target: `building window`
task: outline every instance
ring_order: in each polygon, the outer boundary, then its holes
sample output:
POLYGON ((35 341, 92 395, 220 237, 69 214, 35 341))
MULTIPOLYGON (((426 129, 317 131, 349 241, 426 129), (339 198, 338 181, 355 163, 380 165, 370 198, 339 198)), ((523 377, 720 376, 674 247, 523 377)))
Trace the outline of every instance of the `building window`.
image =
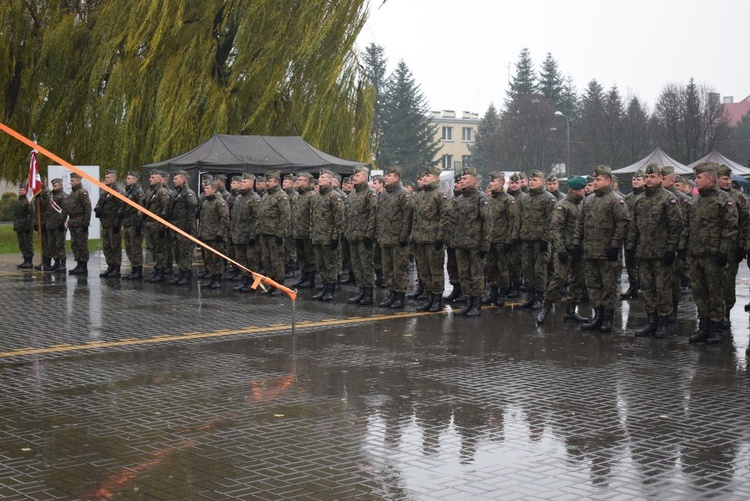
POLYGON ((442 159, 441 164, 443 170, 452 169, 453 167, 453 156, 451 155, 443 155, 442 159))
POLYGON ((464 167, 468 167, 473 166, 472 163, 472 156, 470 155, 463 155, 462 158, 462 166, 464 167))
POLYGON ((443 127, 442 128, 442 140, 445 141, 453 141, 453 127, 449 127, 445 126, 443 127))
POLYGON ((462 130, 462 141, 467 142, 472 142, 473 140, 473 129, 470 127, 463 127, 462 130))

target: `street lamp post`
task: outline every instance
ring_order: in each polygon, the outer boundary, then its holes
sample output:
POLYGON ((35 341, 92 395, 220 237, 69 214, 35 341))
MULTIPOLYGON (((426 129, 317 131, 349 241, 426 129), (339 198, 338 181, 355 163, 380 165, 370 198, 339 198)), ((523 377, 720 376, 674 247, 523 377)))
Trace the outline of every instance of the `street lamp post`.
POLYGON ((566 176, 570 176, 570 133, 569 120, 567 116, 560 111, 556 111, 554 114, 557 116, 563 116, 566 120, 566 129, 567 133, 566 146, 567 151, 566 168, 566 176))

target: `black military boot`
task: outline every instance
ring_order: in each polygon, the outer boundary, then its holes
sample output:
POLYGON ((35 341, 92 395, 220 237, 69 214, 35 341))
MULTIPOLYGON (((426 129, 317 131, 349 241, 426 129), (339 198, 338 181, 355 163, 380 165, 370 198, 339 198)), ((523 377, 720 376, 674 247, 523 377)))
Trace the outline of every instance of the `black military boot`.
POLYGON ((692 343, 701 342, 705 342, 705 341, 709 334, 709 323, 710 321, 706 318, 699 318, 698 327, 696 333, 689 337, 689 342, 692 343))
POLYGON ((407 299, 413 300, 418 298, 424 294, 424 288, 422 283, 418 281, 417 283, 417 287, 414 292, 406 296, 407 299))
POLYGON ((633 299, 637 298, 640 285, 636 282, 631 282, 628 289, 620 295, 620 299, 626 300, 627 299, 633 299))
POLYGON ((312 272, 308 272, 308 276, 306 282, 302 283, 299 288, 310 289, 314 289, 315 287, 315 280, 316 272, 314 271, 310 271, 312 272))
POLYGON ((212 275, 213 282, 210 287, 210 288, 215 289, 220 289, 222 286, 222 274, 217 274, 219 275, 212 275))
POLYGON ((376 275, 375 286, 379 287, 380 288, 385 288, 387 287, 386 282, 384 278, 382 270, 376 270, 376 275))
POLYGON ((678 308, 679 301, 677 300, 678 301, 673 301, 673 311, 671 315, 669 315, 668 320, 669 323, 676 323, 677 320, 678 308))
POLYGON ((55 271, 57 273, 65 273, 67 270, 66 265, 66 261, 67 260, 63 259, 61 260, 57 260, 55 271))
POLYGON ((434 294, 433 297, 432 302, 430 305, 429 311, 432 312, 438 312, 442 310, 443 308, 443 299, 442 294, 434 294))
POLYGON ((405 292, 397 292, 395 296, 394 300, 389 307, 392 309, 400 309, 405 307, 405 292))
POLYGON ((542 308, 543 306, 543 299, 544 295, 543 291, 536 291, 535 299, 534 302, 531 307, 531 310, 538 310, 542 308))
POLYGON ((112 273, 113 269, 113 265, 108 265, 106 270, 105 271, 100 273, 99 276, 100 277, 107 277, 112 273))
POLYGON ((493 303, 495 306, 502 307, 505 305, 506 295, 506 289, 502 288, 498 288, 498 294, 497 298, 493 303))
POLYGON ((518 284, 512 284, 510 288, 507 293, 507 298, 511 299, 515 299, 519 297, 520 291, 519 293, 519 288, 520 288, 518 284))
POLYGON ((54 259, 54 261, 49 267, 46 271, 56 271, 59 266, 59 259, 54 259))
POLYGON ((78 260, 77 265, 74 269, 69 271, 68 273, 72 275, 87 275, 88 273, 87 262, 85 261, 79 261, 78 260))
POLYGON ((453 287, 452 291, 448 296, 444 298, 446 302, 447 301, 456 301, 463 297, 462 289, 460 283, 450 283, 453 287))
POLYGON ((213 285, 215 281, 215 275, 211 275, 206 277, 205 276, 206 280, 204 281, 199 281, 199 287, 202 288, 212 288, 213 285))
POLYGON ((571 301, 566 308, 566 312, 564 318, 564 322, 584 323, 589 321, 589 319, 581 316, 577 313, 576 309, 577 303, 571 301))
POLYGON ((349 269, 348 274, 346 280, 342 283, 347 285, 356 284, 356 278, 354 273, 353 270, 349 269))
POLYGON ((389 295, 387 299, 382 302, 378 304, 378 307, 385 308, 389 307, 388 308, 392 305, 395 300, 396 292, 392 291, 389 291, 389 295))
POLYGON ((491 286, 490 289, 489 294, 486 295, 482 297, 482 302, 485 304, 494 304, 498 299, 499 290, 497 286, 491 286))
POLYGON ((597 307, 594 312, 594 316, 588 322, 581 324, 581 330, 593 330, 598 328, 602 325, 603 317, 603 307, 597 307))
POLYGON ((208 269, 204 268, 198 272, 197 277, 199 279, 207 278, 208 277, 210 273, 208 269))
POLYGON ((706 345, 718 344, 722 342, 723 322, 709 321, 708 334, 705 340, 706 345))
POLYGON ((335 284, 331 283, 328 283, 324 288, 325 294, 321 297, 321 301, 325 302, 329 302, 334 300, 334 298, 335 284))
POLYGON ((165 275, 173 275, 174 273, 173 265, 171 264, 170 264, 166 266, 163 273, 165 275))
POLYGON ((477 317, 481 315, 481 311, 482 303, 481 296, 477 296, 479 297, 474 297, 472 302, 471 307, 465 316, 468 317, 477 317))
POLYGON ((532 290, 529 290, 525 301, 518 307, 522 309, 527 309, 532 307, 534 305, 536 298, 536 291, 532 290))
POLYGON ((302 270, 301 274, 301 278, 297 281, 292 284, 292 287, 297 288, 303 288, 302 285, 303 284, 307 281, 308 277, 308 272, 302 270))
POLYGON ((178 270, 178 272, 168 283, 171 285, 177 285, 180 280, 182 279, 185 272, 178 270))
POLYGON ((76 266, 68 271, 69 276, 70 275, 74 275, 78 274, 79 271, 81 266, 82 261, 76 261, 76 266))
POLYGON ((659 316, 658 319, 657 328, 652 337, 660 339, 667 337, 667 332, 668 316, 659 316))
POLYGON ((373 294, 373 288, 371 287, 366 287, 365 289, 365 293, 364 297, 360 300, 359 304, 364 306, 368 305, 372 305, 374 303, 373 294))
POLYGON ((119 278, 121 275, 121 265, 113 265, 112 270, 109 274, 108 277, 115 278, 119 278))
POLYGON ((130 279, 133 280, 142 280, 143 278, 143 267, 141 266, 136 266, 131 272, 130 279))
POLYGON ((634 334, 637 337, 647 337, 656 332, 659 318, 655 312, 651 313, 647 313, 647 325, 641 328, 636 330, 634 334))
POLYGON ((347 298, 347 303, 350 304, 360 304, 360 301, 364 298, 366 289, 365 287, 359 287, 359 291, 358 295, 352 297, 348 299, 347 298))
POLYGON ((475 301, 477 300, 481 301, 481 298, 476 298, 473 296, 466 296, 466 303, 464 307, 460 310, 459 310, 457 314, 460 315, 466 315, 472 308, 475 301))
POLYGON ((150 283, 159 283, 164 281, 165 279, 164 274, 164 270, 159 268, 155 268, 152 270, 152 274, 146 281, 150 283))
POLYGON ((431 305, 435 294, 429 293, 427 299, 422 303, 418 305, 415 309, 418 311, 422 312, 429 311, 431 305))
POLYGON ((181 272, 179 281, 178 281, 176 285, 181 286, 182 286, 190 285, 191 280, 192 272, 188 270, 189 271, 181 272))
POLYGON ((39 265, 34 266, 34 269, 40 271, 49 271, 49 268, 51 268, 51 258, 45 257, 39 265))
POLYGON ((536 320, 537 324, 543 324, 547 317, 550 312, 553 305, 553 301, 545 300, 538 314, 537 315, 536 320))
POLYGON ((723 330, 728 330, 731 328, 731 324, 730 313, 733 306, 726 305, 725 309, 726 313, 725 319, 722 325, 723 330))
POLYGON ((599 328, 599 332, 607 333, 611 332, 613 328, 613 322, 614 310, 610 309, 605 309, 607 310, 603 310, 603 315, 602 322, 599 328))
POLYGON ((325 282, 321 285, 323 285, 323 287, 311 297, 312 299, 321 300, 325 295, 327 291, 328 284, 325 282))

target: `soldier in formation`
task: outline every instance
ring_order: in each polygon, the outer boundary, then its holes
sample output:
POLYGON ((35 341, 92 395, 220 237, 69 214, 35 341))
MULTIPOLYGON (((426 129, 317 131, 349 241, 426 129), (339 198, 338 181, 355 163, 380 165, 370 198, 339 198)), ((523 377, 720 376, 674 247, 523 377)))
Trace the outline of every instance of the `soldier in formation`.
POLYGON ((323 288, 311 298, 327 302, 333 300, 339 270, 340 256, 338 252, 342 230, 344 225, 344 217, 345 211, 343 198, 334 187, 333 182, 334 177, 331 171, 323 170, 318 178, 319 190, 318 195, 312 198, 310 235, 316 258, 316 267, 323 283, 323 288))
MULTIPOLYGON (((221 193, 219 184, 215 179, 207 182, 204 188, 204 199, 200 211, 200 226, 198 238, 210 247, 223 254, 226 250, 225 243, 228 238, 229 226, 229 210, 228 205, 221 193)), ((217 289, 222 287, 223 265, 222 258, 206 248, 205 257, 205 266, 209 273, 206 281, 200 283, 199 287, 217 289)))
MULTIPOLYGON (((143 220, 139 210, 128 204, 123 204, 120 218, 122 222, 124 243, 127 257, 131 265, 131 271, 128 275, 124 275, 122 278, 128 280, 139 280, 143 279, 143 220)), ((140 185, 138 173, 130 171, 127 175, 125 181, 125 194, 130 201, 142 206, 145 196, 144 192, 140 185)))
POLYGON ((359 294, 348 299, 348 304, 372 305, 374 301, 373 293, 375 276, 374 259, 374 248, 376 244, 376 220, 378 196, 374 189, 368 185, 369 168, 361 166, 354 169, 355 173, 352 178, 352 189, 348 197, 348 204, 349 216, 346 221, 346 238, 349 244, 351 268, 356 283, 359 288, 359 294))
POLYGON ((33 267, 34 246, 33 245, 33 230, 36 223, 36 210, 35 205, 28 200, 26 194, 26 183, 20 183, 18 190, 18 199, 14 201, 13 208, 13 231, 16 233, 19 247, 24 261, 16 267, 20 269, 28 269, 33 267))
MULTIPOLYGON (((98 202, 94 210, 96 217, 100 220, 101 228, 101 245, 107 266, 106 270, 99 274, 100 277, 120 277, 120 272, 122 257, 122 237, 120 233, 123 215, 122 210, 124 202, 114 195, 101 188, 98 202)), ((117 171, 112 169, 105 170, 104 184, 109 188, 121 194, 125 193, 117 181, 117 171)))
POLYGON ((505 297, 510 287, 510 255, 519 242, 520 216, 518 205, 513 197, 504 191, 505 178, 503 173, 499 171, 494 171, 489 174, 490 182, 488 187, 489 191, 489 203, 493 220, 492 227, 491 245, 487 256, 485 274, 490 286, 490 293, 482 302, 502 307, 505 303, 505 297))
MULTIPOLYGON (((151 283, 159 283, 165 281, 165 274, 168 264, 171 268, 171 261, 168 261, 168 249, 170 245, 170 237, 165 226, 152 218, 145 217, 145 237, 154 261, 154 267, 151 276, 146 280, 151 283)), ((161 217, 165 217, 170 203, 170 191, 161 183, 167 174, 159 170, 152 170, 149 177, 149 191, 144 195, 143 204, 144 208, 161 217)))
MULTIPOLYGON (((188 185, 188 173, 182 169, 173 172, 173 180, 174 190, 171 194, 164 218, 174 226, 187 234, 194 235, 196 228, 196 218, 198 206, 198 199, 195 193, 188 185)), ((192 267, 194 244, 192 240, 176 232, 170 232, 174 258, 178 267, 179 274, 168 282, 172 285, 184 286, 190 284, 192 275, 192 267)))
MULTIPOLYGON (((284 264, 284 245, 291 219, 291 209, 288 196, 281 188, 281 173, 277 171, 270 171, 265 174, 265 193, 261 198, 259 223, 258 228, 261 256, 261 261, 267 276, 279 284, 283 284, 285 279, 284 264)), ((281 295, 281 291, 274 287, 270 287, 267 292, 273 296, 281 295)))

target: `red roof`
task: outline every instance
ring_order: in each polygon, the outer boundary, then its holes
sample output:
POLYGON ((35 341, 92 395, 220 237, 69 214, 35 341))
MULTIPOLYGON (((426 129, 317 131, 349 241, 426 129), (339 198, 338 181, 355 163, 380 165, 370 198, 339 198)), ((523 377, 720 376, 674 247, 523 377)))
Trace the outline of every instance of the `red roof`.
POLYGON ((724 108, 726 109, 729 116, 729 125, 732 126, 736 125, 739 120, 750 111, 750 95, 744 99, 738 102, 732 103, 727 103, 723 104, 724 108))

